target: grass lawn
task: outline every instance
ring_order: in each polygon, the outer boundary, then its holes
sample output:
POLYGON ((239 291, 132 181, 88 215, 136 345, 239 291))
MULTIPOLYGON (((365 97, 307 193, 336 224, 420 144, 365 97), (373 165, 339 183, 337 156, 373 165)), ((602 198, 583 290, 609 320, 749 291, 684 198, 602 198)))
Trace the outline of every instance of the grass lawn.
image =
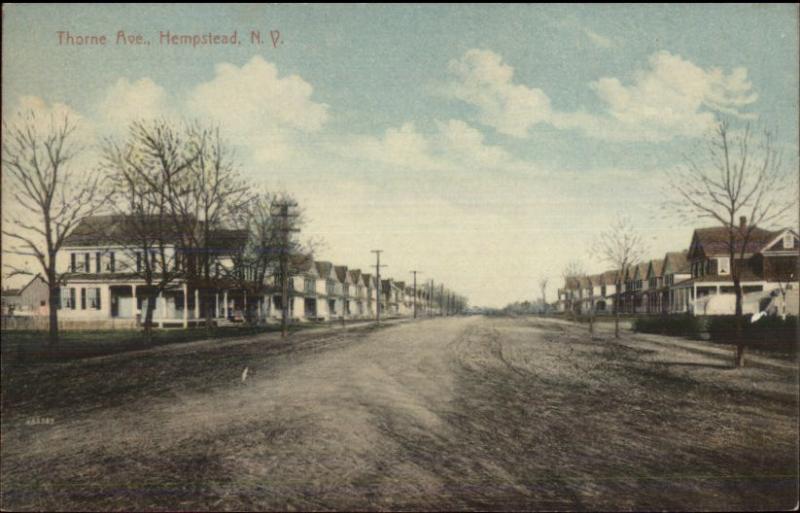
MULTIPOLYGON (((254 326, 243 325, 208 328, 202 327, 183 329, 154 329, 152 344, 146 344, 142 330, 61 331, 57 347, 49 347, 47 343, 48 333, 43 331, 27 331, 23 330, 3 331, 1 344, 3 365, 20 362, 57 362, 80 358, 106 355, 164 345, 183 343, 206 339, 219 339, 252 335, 280 331, 280 325, 254 326)), ((292 332, 314 325, 295 325, 289 326, 292 332)))

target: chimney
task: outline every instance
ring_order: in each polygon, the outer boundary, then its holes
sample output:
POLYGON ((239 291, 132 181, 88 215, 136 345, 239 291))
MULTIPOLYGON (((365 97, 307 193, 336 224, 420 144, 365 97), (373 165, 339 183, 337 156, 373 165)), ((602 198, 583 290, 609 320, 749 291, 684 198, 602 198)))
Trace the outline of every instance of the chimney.
POLYGON ((747 225, 747 220, 746 216, 740 216, 739 221, 740 229, 745 229, 747 225))

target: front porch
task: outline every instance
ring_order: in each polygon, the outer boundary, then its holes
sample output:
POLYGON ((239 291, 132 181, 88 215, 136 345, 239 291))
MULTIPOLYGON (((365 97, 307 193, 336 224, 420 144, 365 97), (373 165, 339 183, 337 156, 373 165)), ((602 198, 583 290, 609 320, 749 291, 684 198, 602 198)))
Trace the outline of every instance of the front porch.
POLYGON ((242 323, 247 320, 265 323, 269 316, 269 304, 268 297, 250 294, 243 290, 232 289, 192 287, 186 284, 170 287, 162 291, 150 286, 134 283, 70 283, 63 287, 60 315, 62 319, 79 322, 96 322, 112 320, 125 324, 126 319, 136 325, 143 325, 149 313, 153 327, 159 328, 196 326, 209 322, 219 325, 242 323))

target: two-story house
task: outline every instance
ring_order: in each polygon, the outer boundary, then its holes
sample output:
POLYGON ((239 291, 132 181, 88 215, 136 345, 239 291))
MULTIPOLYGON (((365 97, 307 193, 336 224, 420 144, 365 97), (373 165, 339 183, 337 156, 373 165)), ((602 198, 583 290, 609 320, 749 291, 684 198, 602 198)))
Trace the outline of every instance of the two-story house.
POLYGON ((209 241, 202 242, 203 229, 195 237, 208 253, 210 274, 208 280, 198 267, 198 250, 183 249, 175 227, 164 229, 159 237, 161 244, 148 243, 145 234, 130 227, 133 221, 124 215, 91 216, 83 220, 67 238, 56 257, 56 266, 61 277, 59 313, 61 320, 87 323, 94 327, 134 327, 142 321, 150 300, 154 300, 153 323, 159 326, 188 326, 208 317, 215 321, 227 319, 238 304, 227 295, 239 288, 227 278, 219 274, 219 269, 232 267, 232 256, 246 240, 246 232, 239 230, 209 229, 209 241))
POLYGON ((710 296, 735 294, 732 274, 735 268, 738 273, 741 289, 747 303, 745 310, 751 313, 759 309, 758 298, 786 283, 797 283, 796 275, 798 252, 797 233, 788 229, 772 231, 754 227, 748 229, 744 217, 740 222, 739 228, 732 233, 725 226, 695 229, 687 256, 692 279, 685 281, 682 288, 691 287, 691 308, 694 314, 730 314, 732 301, 715 301, 710 296), (728 243, 732 236, 734 245, 734 258, 732 262, 728 243))

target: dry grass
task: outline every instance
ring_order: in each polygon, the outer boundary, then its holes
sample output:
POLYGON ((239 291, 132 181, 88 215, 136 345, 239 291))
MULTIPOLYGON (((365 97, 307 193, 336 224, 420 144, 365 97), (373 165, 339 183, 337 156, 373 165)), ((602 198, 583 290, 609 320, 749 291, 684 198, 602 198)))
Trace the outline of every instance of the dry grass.
POLYGON ((289 342, 259 339, 234 345, 33 367, 16 367, 2 374, 2 508, 20 510, 410 510, 593 510, 598 509, 743 510, 792 508, 797 500, 797 368, 762 366, 731 371, 718 353, 688 350, 665 339, 630 337, 615 341, 603 333, 591 340, 581 327, 543 320, 462 318, 434 320, 377 330, 298 334, 289 342), (26 419, 52 416, 54 424, 26 426, 26 419), (242 384, 241 371, 247 365, 249 378, 242 384))

